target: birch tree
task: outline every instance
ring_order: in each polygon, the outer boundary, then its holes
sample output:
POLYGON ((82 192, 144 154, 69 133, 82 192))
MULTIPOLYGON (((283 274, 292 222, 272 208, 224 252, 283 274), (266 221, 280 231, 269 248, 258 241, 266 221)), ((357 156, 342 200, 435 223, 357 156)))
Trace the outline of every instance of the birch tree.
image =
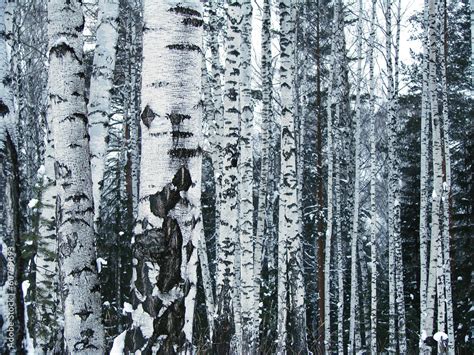
POLYGON ((358 318, 359 290, 357 269, 358 255, 357 249, 358 245, 359 221, 360 189, 360 150, 361 120, 361 101, 362 69, 362 47, 363 35, 362 31, 363 9, 362 0, 359 0, 358 4, 357 43, 357 56, 358 60, 357 65, 355 115, 356 124, 355 139, 355 173, 354 196, 354 206, 352 226, 351 247, 351 286, 350 309, 349 351, 351 353, 360 351, 361 344, 360 333, 357 328, 356 330, 358 318))
POLYGON ((300 205, 297 190, 298 179, 297 172, 296 141, 295 136, 297 132, 295 126, 293 92, 294 94, 295 22, 296 7, 289 0, 283 0, 279 2, 280 14, 280 39, 281 59, 280 63, 281 101, 282 110, 281 117, 281 163, 279 215, 278 256, 278 307, 279 311, 278 326, 278 334, 279 338, 278 351, 284 353, 287 349, 287 340, 288 332, 291 336, 291 350, 298 352, 307 352, 306 333, 306 325, 304 291, 304 284, 302 272, 302 254, 300 217, 298 209, 300 205), (286 331, 286 323, 289 319, 291 327, 291 332, 286 331), (287 303, 288 291, 290 296, 290 308, 287 303))
POLYGON ((88 113, 93 190, 94 204, 94 218, 98 221, 100 208, 101 187, 103 184, 105 157, 107 150, 107 128, 111 111, 110 107, 111 103, 111 90, 113 85, 113 81, 116 57, 116 48, 118 36, 118 28, 119 0, 100 0, 98 6, 99 7, 98 26, 96 35, 97 41, 94 54, 93 68, 90 86, 89 102, 87 108, 88 113))
POLYGON ((189 1, 185 3, 174 1, 165 2, 144 0, 143 66, 141 100, 141 150, 139 200, 137 223, 134 231, 132 288, 133 306, 127 305, 125 310, 131 314, 132 325, 125 335, 125 349, 131 352, 159 352, 168 353, 193 351, 192 331, 197 278, 197 249, 201 231, 199 227, 201 183, 201 101, 202 29, 202 4, 198 1, 189 1))
POLYGON ((224 118, 222 132, 222 142, 223 146, 221 180, 222 187, 219 205, 220 211, 220 225, 217 246, 218 257, 216 287, 216 329, 214 343, 217 352, 226 353, 230 351, 230 345, 231 337, 236 334, 236 338, 240 340, 238 325, 240 321, 239 316, 239 304, 238 300, 240 291, 237 284, 238 268, 239 228, 238 222, 239 216, 239 189, 238 185, 239 145, 240 105, 240 91, 239 84, 241 64, 241 31, 240 24, 242 20, 242 4, 229 1, 227 9, 226 54, 224 93, 224 118))
POLYGON ((371 320, 370 349, 372 355, 377 354, 377 280, 378 274, 377 265, 378 261, 377 254, 377 222, 376 199, 376 170, 377 166, 376 145, 375 107, 375 86, 374 63, 375 32, 376 10, 376 0, 372 0, 371 10, 369 48, 368 56, 369 68, 369 104, 370 126, 370 239, 371 281, 370 293, 371 301, 371 311, 370 316, 371 320))
POLYGON ((64 310, 64 329, 65 351, 75 353, 104 352, 104 333, 100 318, 101 313, 99 288, 96 265, 96 256, 93 223, 93 207, 89 150, 86 122, 84 93, 83 40, 82 33, 83 19, 80 1, 70 1, 56 0, 49 2, 48 11, 49 65, 49 101, 48 117, 52 124, 53 138, 55 146, 55 162, 57 197, 57 233, 58 237, 62 306, 64 310))
POLYGON ((262 124, 260 182, 258 192, 257 221, 256 237, 254 251, 254 279, 255 283, 254 296, 254 333, 257 338, 255 347, 258 347, 258 333, 260 322, 260 291, 262 283, 262 277, 261 273, 262 265, 262 252, 265 235, 265 227, 269 218, 272 213, 267 212, 268 207, 269 167, 270 130, 271 126, 272 94, 272 80, 271 67, 272 63, 270 26, 271 14, 271 7, 270 0, 264 0, 262 18, 262 33, 261 64, 262 90, 262 124))

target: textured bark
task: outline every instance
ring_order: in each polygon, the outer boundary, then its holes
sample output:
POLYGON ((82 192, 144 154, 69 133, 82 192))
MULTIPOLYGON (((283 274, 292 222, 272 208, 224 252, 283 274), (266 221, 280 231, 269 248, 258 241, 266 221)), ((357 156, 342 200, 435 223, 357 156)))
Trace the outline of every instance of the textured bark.
POLYGON ((64 310, 64 327, 65 351, 73 353, 100 353, 104 351, 104 333, 100 318, 101 314, 99 287, 96 265, 96 257, 93 222, 93 207, 91 173, 89 161, 89 144, 87 132, 87 119, 85 113, 83 53, 83 44, 82 29, 84 24, 80 1, 53 0, 48 5, 49 69, 49 102, 48 119, 52 124, 53 138, 55 146, 55 162, 57 197, 57 232, 59 244, 59 258, 62 306, 64 310))
POLYGON ((356 99, 355 108, 356 112, 355 148, 355 161, 354 207, 352 225, 351 248, 351 285, 350 308, 349 352, 351 354, 355 351, 357 354, 360 350, 361 344, 360 327, 355 323, 359 322, 358 315, 359 299, 358 270, 357 266, 358 262, 358 250, 359 216, 360 194, 360 148, 361 128, 362 124, 361 119, 361 96, 362 74, 362 47, 363 35, 362 31, 363 11, 362 0, 358 0, 358 6, 357 45, 357 53, 358 61, 357 68, 356 99))
MULTIPOLYGON (((344 295, 344 256, 341 228, 341 210, 342 198, 341 193, 340 158, 340 153, 341 149, 340 142, 341 138, 338 134, 336 139, 335 168, 335 191, 334 191, 336 199, 335 225, 336 249, 337 271, 337 296, 338 294, 337 303, 337 353, 340 355, 344 354, 344 295)), ((335 120, 338 121, 339 117, 339 105, 336 108, 335 120)))
POLYGON ((133 323, 125 337, 125 350, 132 352, 173 354, 178 352, 190 354, 193 350, 192 333, 197 276, 197 250, 200 237, 201 155, 201 114, 202 16, 202 4, 198 1, 189 1, 184 4, 178 1, 162 1, 144 0, 143 63, 141 101, 141 151, 138 217, 134 232, 132 289, 133 309, 129 309, 133 323))
POLYGON ((307 351, 305 306, 304 297, 304 284, 302 272, 301 224, 299 209, 299 201, 297 193, 297 180, 296 133, 294 110, 294 91, 295 15, 296 7, 292 5, 291 1, 284 0, 279 2, 280 14, 280 35, 281 63, 280 71, 281 91, 281 164, 279 214, 278 255, 278 307, 279 311, 278 324, 278 352, 283 353, 289 349, 298 353, 307 351), (290 331, 287 330, 287 321, 289 321, 290 331), (289 294, 290 302, 289 306, 287 298, 289 294))
POLYGON ((37 323, 36 334, 37 347, 45 353, 52 350, 57 344, 59 331, 60 303, 58 292, 59 288, 57 245, 58 242, 56 232, 56 184, 54 166, 54 145, 52 127, 47 124, 47 129, 45 147, 44 170, 44 174, 38 176, 41 184, 41 205, 38 247, 36 257, 36 319, 37 323))
POLYGON ((240 250, 241 254, 240 259, 240 289, 242 329, 242 354, 255 353, 255 343, 256 333, 253 326, 256 316, 255 301, 254 263, 253 196, 253 146, 252 142, 253 122, 253 111, 251 95, 251 87, 252 71, 251 60, 252 4, 250 0, 244 0, 241 9, 242 13, 241 30, 242 39, 240 49, 241 54, 240 85, 240 104, 241 116, 239 172, 240 176, 239 187, 239 210, 240 214, 239 221, 240 250))
POLYGON ((240 122, 239 87, 241 52, 241 35, 240 24, 242 20, 241 4, 229 1, 227 11, 226 54, 224 97, 224 119, 222 133, 222 161, 221 192, 219 205, 220 211, 220 225, 217 246, 218 257, 216 288, 216 329, 214 342, 215 350, 219 353, 229 353, 232 335, 237 334, 235 338, 240 339, 239 320, 239 307, 238 296, 240 296, 237 283, 239 255, 237 255, 239 248, 239 229, 238 220, 239 216, 238 179, 239 151, 239 128, 240 122))
MULTIPOLYGON (((428 152, 430 101, 429 103, 428 82, 428 31, 424 32, 422 41, 423 45, 422 80, 422 99, 421 116, 420 139, 421 149, 420 158, 420 217, 419 227, 420 249, 420 342, 419 340, 420 355, 429 351, 424 342, 426 335, 427 299, 428 263, 428 247, 429 243, 428 236, 428 204, 429 198, 427 189, 428 187, 429 156, 428 152)), ((423 17, 424 27, 427 28, 428 24, 428 0, 425 0, 423 17)))
POLYGON ((262 120, 260 181, 258 192, 257 223, 256 236, 254 252, 254 279, 255 283, 254 296, 254 323, 255 347, 257 348, 259 343, 258 334, 261 320, 260 311, 260 293, 262 282, 262 252, 265 235, 265 226, 268 233, 268 218, 272 218, 271 213, 267 211, 270 204, 268 200, 269 198, 269 157, 272 104, 271 44, 271 36, 270 32, 271 28, 271 9, 270 0, 264 0, 263 6, 262 23, 261 75, 262 79, 262 120))
POLYGON ((370 137, 370 227, 370 247, 371 273, 370 288, 371 306, 370 319, 371 317, 370 351, 372 355, 377 354, 377 283, 378 274, 377 265, 378 261, 377 252, 377 222, 376 199, 376 171, 377 167, 376 144, 375 109, 375 87, 374 64, 375 31, 376 9, 376 0, 373 0, 371 10, 370 34, 368 59, 369 63, 369 93, 370 137))
POLYGON ((116 57, 116 48, 118 37, 118 28, 119 0, 100 0, 98 6, 99 7, 98 26, 96 36, 96 45, 94 55, 92 75, 90 85, 89 103, 87 107, 89 124, 90 147, 94 205, 94 217, 96 221, 99 219, 100 204, 105 164, 105 156, 107 152, 108 134, 108 124, 111 113, 111 91, 113 84, 113 80, 116 57))

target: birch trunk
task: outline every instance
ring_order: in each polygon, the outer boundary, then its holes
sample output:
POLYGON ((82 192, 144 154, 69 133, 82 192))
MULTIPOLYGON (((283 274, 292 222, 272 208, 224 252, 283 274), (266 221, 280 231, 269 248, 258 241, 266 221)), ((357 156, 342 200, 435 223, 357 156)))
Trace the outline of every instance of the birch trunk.
POLYGON ((442 38, 440 55, 441 65, 441 72, 443 115, 443 130, 444 178, 443 197, 442 201, 443 205, 443 235, 442 239, 444 248, 443 251, 444 262, 443 273, 445 277, 445 291, 446 313, 446 326, 448 337, 448 355, 454 355, 455 351, 455 338, 453 320, 453 303, 452 294, 451 271, 450 244, 450 234, 451 186, 450 136, 450 126, 448 106, 448 99, 447 76, 446 70, 447 58, 447 10, 446 1, 443 1, 440 13, 443 17, 442 30, 442 38))
POLYGON ((56 224, 56 186, 54 172, 54 145, 52 128, 47 124, 47 128, 45 147, 44 174, 38 174, 42 188, 41 199, 41 205, 38 247, 36 257, 36 320, 37 324, 36 333, 37 348, 41 351, 45 353, 52 351, 58 340, 60 310, 59 305, 58 288, 59 284, 58 271, 56 224))
POLYGON ((253 328, 253 321, 256 317, 255 301, 254 262, 253 199, 253 146, 252 142, 253 120, 253 112, 251 96, 251 85, 252 73, 251 60, 252 4, 250 0, 244 0, 241 6, 242 15, 241 30, 242 39, 240 49, 241 55, 240 84, 240 102, 241 118, 240 151, 239 167, 240 179, 239 205, 240 209, 239 228, 241 252, 241 276, 240 293, 242 312, 242 354, 251 354, 255 352, 255 339, 256 335, 253 328))
POLYGON ((55 162, 57 197, 57 233, 59 245, 59 259, 62 305, 64 312, 64 329, 65 351, 73 353, 95 353, 104 351, 104 332, 101 322, 101 310, 98 275, 97 277, 95 243, 93 223, 93 207, 91 173, 89 162, 89 143, 87 137, 84 92, 83 43, 82 31, 83 19, 80 1, 53 0, 48 3, 49 69, 49 103, 48 118, 52 123, 53 139, 55 146, 55 162))
POLYGON ((283 354, 287 349, 287 336, 286 321, 289 317, 291 329, 291 349, 297 353, 303 353, 307 352, 306 333, 306 327, 304 295, 304 284, 302 272, 302 257, 300 216, 297 190, 298 180, 297 176, 296 135, 294 111, 294 94, 295 22, 295 13, 296 7, 288 0, 281 0, 279 4, 280 12, 280 31, 281 65, 280 70, 281 92, 281 166, 279 212, 279 224, 278 297, 279 305, 278 334, 279 338, 278 351, 283 354), (288 307, 286 298, 289 292, 290 298, 290 307, 288 307))
POLYGON ((98 26, 96 36, 96 45, 94 54, 92 76, 91 76, 89 100, 87 108, 89 125, 90 146, 91 160, 92 183, 94 202, 94 218, 97 223, 100 217, 100 204, 105 164, 105 157, 107 152, 108 132, 108 124, 111 113, 111 89, 112 91, 116 56, 116 48, 118 37, 119 0, 100 0, 98 5, 99 9, 98 26))
POLYGON ((377 280, 378 276, 377 265, 378 261, 377 252, 377 223, 376 200, 376 170, 377 166, 376 145, 375 110, 375 87, 374 64, 375 32, 376 8, 376 0, 372 0, 370 31, 368 60, 369 62, 369 104, 370 126, 370 215, 371 217, 370 224, 371 276, 371 290, 370 294, 371 302, 371 311, 370 316, 371 320, 370 351, 372 355, 377 354, 377 280))
POLYGON ((428 353, 429 349, 425 346, 424 339, 429 334, 426 334, 427 303, 428 249, 429 242, 428 237, 428 203, 429 199, 428 194, 428 173, 429 169, 428 165, 429 159, 428 145, 429 135, 429 121, 430 107, 428 87, 428 31, 426 30, 428 25, 428 0, 424 0, 424 7, 423 20, 425 31, 423 38, 422 90, 421 125, 420 130, 421 134, 420 139, 421 143, 420 166, 420 221, 419 225, 420 247, 420 340, 419 342, 420 354, 428 353))
POLYGON ((134 232, 132 290, 134 305, 128 308, 133 323, 125 337, 126 351, 138 353, 190 353, 194 351, 192 335, 197 276, 197 250, 200 237, 201 155, 201 110, 199 106, 201 100, 202 30, 202 4, 198 1, 181 2, 144 0, 143 63, 141 101, 141 154, 138 216, 134 232))
MULTIPOLYGON (((264 0, 263 6, 262 23, 261 75, 262 79, 262 124, 261 147, 261 157, 260 180, 258 193, 257 222, 256 237, 254 251, 254 279, 255 283, 254 296, 254 310, 255 314, 254 323, 254 334, 256 338, 255 348, 258 348, 259 342, 258 336, 261 319, 260 312, 260 291, 262 283, 261 273, 262 265, 262 252, 265 235, 265 228, 268 218, 272 218, 271 212, 267 212, 269 206, 268 199, 269 175, 269 146, 271 123, 272 97, 271 50, 271 36, 270 32, 271 28, 271 9, 270 0, 264 0)), ((267 236, 268 234, 268 223, 267 225, 267 236)))
POLYGON ((433 176, 433 187, 431 199, 431 230, 430 253, 427 295, 427 301, 426 334, 429 336, 433 334, 433 329, 436 292, 436 284, 438 273, 442 270, 437 270, 438 262, 440 255, 441 236, 440 223, 440 205, 442 194, 442 164, 440 115, 439 114, 437 83, 437 44, 438 40, 437 21, 437 0, 429 0, 428 7, 428 46, 429 52, 428 56, 429 80, 428 88, 430 104, 432 133, 433 176))
POLYGON ((223 152, 222 156, 221 187, 219 206, 220 212, 220 225, 217 243, 217 253, 216 305, 215 336, 214 343, 216 353, 229 353, 232 335, 239 333, 238 325, 240 321, 238 314, 238 308, 236 275, 238 271, 236 267, 238 260, 237 252, 239 247, 239 195, 238 179, 240 107, 239 83, 241 63, 241 37, 240 24, 242 19, 241 4, 229 1, 227 11, 226 56, 224 94, 224 119, 222 133, 223 152))
MULTIPOLYGON (((341 138, 338 133, 335 158, 336 156, 335 169, 335 185, 336 207, 335 219, 336 229, 336 241, 337 275, 337 292, 338 296, 337 309, 337 353, 340 355, 344 355, 344 279, 344 256, 341 229, 341 199, 340 176, 340 140, 341 138)), ((339 119, 339 104, 336 108, 335 120, 339 119)))
POLYGON ((358 316, 359 296, 358 274, 357 272, 358 254, 357 250, 358 246, 360 191, 360 152, 361 120, 361 101, 362 69, 362 47, 363 35, 362 31, 363 9, 362 0, 359 0, 358 5, 359 9, 357 31, 357 53, 358 59, 357 70, 356 99, 355 108, 356 112, 355 150, 354 205, 351 242, 351 285, 350 308, 349 354, 353 354, 354 350, 357 354, 360 350, 361 344, 360 331, 356 329, 356 322, 359 322, 358 316))
POLYGON ((327 223, 325 239, 324 266, 324 337, 325 353, 330 353, 332 347, 331 336, 331 326, 330 319, 331 303, 330 288, 331 280, 330 276, 331 262, 331 249, 333 230, 333 222, 334 200, 333 192, 334 172, 334 165, 333 156, 334 152, 333 141, 333 130, 332 107, 335 101, 334 94, 335 71, 337 66, 336 59, 337 51, 336 40, 338 37, 338 33, 340 10, 340 2, 336 0, 335 4, 332 28, 331 55, 331 66, 328 90, 327 117, 327 158, 328 162, 327 195, 327 223))

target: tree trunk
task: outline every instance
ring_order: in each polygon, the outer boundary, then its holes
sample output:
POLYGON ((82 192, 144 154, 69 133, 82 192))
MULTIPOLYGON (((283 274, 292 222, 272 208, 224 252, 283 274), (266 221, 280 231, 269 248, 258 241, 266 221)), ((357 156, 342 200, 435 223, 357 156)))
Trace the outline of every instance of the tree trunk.
POLYGON ((127 309, 131 314, 132 326, 125 336, 126 351, 148 353, 157 352, 171 354, 178 352, 189 353, 193 351, 192 333, 197 276, 197 249, 200 236, 201 156, 201 109, 197 108, 201 101, 202 29, 202 4, 198 1, 189 1, 184 5, 178 1, 164 1, 144 0, 143 63, 141 101, 141 129, 142 133, 138 216, 134 232, 133 257, 132 295, 134 302, 133 309, 127 309))
POLYGON ((96 257, 93 221, 93 207, 91 173, 89 161, 89 144, 87 132, 87 118, 85 114, 83 52, 82 28, 84 23, 80 1, 52 0, 48 5, 49 67, 49 105, 48 118, 52 123, 53 139, 55 146, 55 162, 57 197, 57 231, 59 246, 59 259, 62 305, 64 312, 64 327, 65 351, 75 353, 104 352, 104 332, 101 322, 101 311, 99 287, 96 264, 96 257))
POLYGON ((220 225, 217 243, 217 259, 216 304, 215 337, 214 341, 215 351, 219 353, 229 353, 232 335, 237 334, 235 339, 240 339, 239 332, 239 305, 238 298, 240 291, 237 284, 239 255, 237 255, 239 248, 239 188, 238 183, 240 104, 239 86, 241 63, 241 33, 240 24, 242 19, 241 4, 229 1, 227 11, 226 56, 224 94, 224 118, 222 134, 223 150, 222 158, 221 183, 222 189, 220 193, 220 225))
POLYGON ((111 92, 113 85, 114 73, 116 57, 116 48, 118 37, 119 0, 100 0, 98 5, 99 9, 98 27, 96 35, 96 45, 94 55, 92 74, 90 85, 89 103, 87 107, 89 127, 91 162, 93 196, 94 200, 94 218, 96 222, 100 219, 100 205, 105 163, 105 157, 107 152, 108 132, 108 124, 111 113, 111 92))

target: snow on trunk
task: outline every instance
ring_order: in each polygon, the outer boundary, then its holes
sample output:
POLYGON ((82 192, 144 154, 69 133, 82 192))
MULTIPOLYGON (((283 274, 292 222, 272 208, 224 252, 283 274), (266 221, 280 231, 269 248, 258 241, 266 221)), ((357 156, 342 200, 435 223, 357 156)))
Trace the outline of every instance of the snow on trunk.
POLYGON ((43 168, 44 172, 38 174, 38 178, 41 185, 41 198, 38 247, 35 260, 36 262, 36 336, 37 348, 46 353, 52 350, 56 344, 59 327, 58 321, 61 314, 60 310, 58 289, 59 283, 58 270, 56 223, 56 184, 54 166, 54 145, 51 119, 47 127, 45 141, 45 155, 43 168))
POLYGON ((96 45, 94 53, 93 66, 90 87, 89 102, 87 107, 89 127, 91 163, 94 205, 94 218, 96 222, 99 219, 100 203, 105 165, 105 156, 107 152, 108 132, 108 124, 111 113, 111 92, 113 84, 114 73, 116 57, 116 48, 118 37, 118 32, 119 0, 99 0, 98 7, 99 7, 98 24, 96 35, 96 45))
POLYGON ((190 353, 194 350, 192 335, 197 276, 197 250, 200 237, 201 155, 201 114, 202 16, 202 4, 198 1, 163 1, 144 0, 144 18, 142 84, 141 97, 141 151, 138 217, 134 231, 132 288, 133 308, 128 310, 133 323, 125 337, 125 350, 134 353, 172 353, 177 352, 190 353))
POLYGON ((104 332, 101 322, 101 309, 98 277, 96 267, 96 255, 93 222, 93 207, 91 173, 89 159, 89 147, 84 89, 83 44, 82 30, 84 23, 81 2, 73 0, 52 0, 48 4, 49 69, 48 100, 48 119, 52 127, 54 145, 57 198, 57 228, 61 295, 64 312, 64 338, 66 351, 73 353, 100 353, 104 351, 104 332))

